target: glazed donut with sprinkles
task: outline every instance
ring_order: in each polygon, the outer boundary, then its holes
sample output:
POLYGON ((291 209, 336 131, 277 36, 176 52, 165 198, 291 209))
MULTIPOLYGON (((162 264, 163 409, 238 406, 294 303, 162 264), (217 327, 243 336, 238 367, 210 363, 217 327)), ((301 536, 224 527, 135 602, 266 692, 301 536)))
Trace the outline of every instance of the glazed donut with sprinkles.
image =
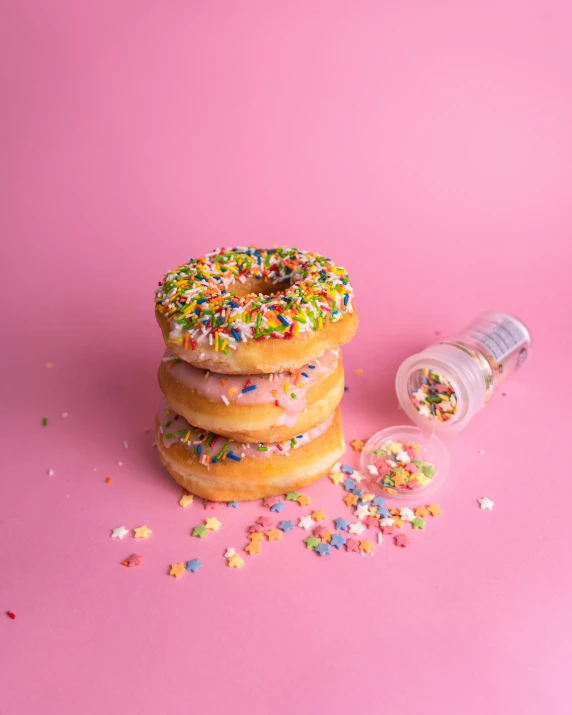
POLYGON ((358 317, 353 298, 353 290, 346 271, 326 257, 292 248, 259 249, 252 247, 216 249, 202 258, 194 259, 165 275, 156 292, 156 316, 168 349, 182 359, 199 368, 225 374, 263 374, 297 370, 326 352, 350 341, 357 329, 358 317))

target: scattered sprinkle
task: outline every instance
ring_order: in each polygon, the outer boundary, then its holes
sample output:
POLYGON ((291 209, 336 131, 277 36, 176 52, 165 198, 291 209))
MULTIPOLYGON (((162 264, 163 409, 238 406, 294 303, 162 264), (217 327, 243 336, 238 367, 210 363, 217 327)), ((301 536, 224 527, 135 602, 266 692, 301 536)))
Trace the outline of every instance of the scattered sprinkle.
POLYGON ((405 548, 409 545, 410 541, 409 537, 407 537, 407 535, 403 533, 398 533, 395 537, 394 541, 397 546, 405 548))
POLYGON ((181 507, 186 508, 192 504, 194 500, 194 496, 191 494, 183 494, 180 499, 179 503, 181 507))
POLYGON ((203 563, 197 558, 194 558, 194 559, 187 561, 186 568, 186 570, 192 572, 192 573, 196 573, 203 567, 203 563))
POLYGON ((315 552, 319 554, 321 556, 329 555, 331 552, 331 548, 329 544, 321 542, 314 548, 315 552))
POLYGON ((486 497, 484 497, 477 500, 479 504, 481 509, 492 510, 494 503, 493 501, 486 497))
POLYGON ((238 569, 243 567, 242 566, 244 565, 244 560, 236 553, 228 559, 228 563, 229 567, 238 569))
POLYGON ((153 532, 145 525, 134 529, 134 537, 137 538, 146 538, 153 532))
POLYGON ((294 529, 294 525, 292 521, 290 520, 284 520, 279 522, 278 527, 278 528, 284 532, 287 532, 293 529, 294 529))
POLYGON ((351 447, 356 451, 362 451, 365 445, 364 441, 357 439, 355 439, 350 442, 351 447))
POLYGON ((363 369, 359 368, 354 370, 355 375, 359 375, 358 376, 363 374, 363 369))
POLYGON ((311 516, 307 515, 308 516, 301 517, 298 524, 299 527, 307 530, 308 529, 315 525, 315 523, 311 516))
POLYGON ((173 564, 172 563, 169 574, 176 578, 180 578, 186 571, 186 565, 183 561, 179 563, 173 564))
POLYGON ((207 529, 215 531, 219 530, 221 526, 222 525, 220 521, 214 517, 210 517, 212 518, 207 518, 205 521, 205 525, 207 529))
POLYGON ((208 530, 204 523, 193 528, 191 534, 193 537, 202 538, 208 533, 208 530))
POLYGON ((54 472, 55 473, 53 469, 48 469, 47 471, 47 475, 51 477, 52 476, 54 476, 54 472))
POLYGON ((300 494, 296 500, 300 506, 308 506, 311 504, 311 500, 309 496, 300 494))
POLYGON ((323 510, 314 510, 311 514, 312 519, 316 522, 318 522, 322 521, 326 519, 326 516, 323 510))
POLYGON ((111 537, 114 538, 123 539, 125 535, 129 533, 129 532, 123 525, 112 530, 112 532, 111 537))
POLYGON ((42 424, 45 428, 48 424, 48 418, 46 417, 45 416, 42 420, 42 424))
POLYGON ((282 531, 278 529, 274 528, 265 533, 268 540, 269 541, 273 541, 280 540, 282 537, 282 531))
POLYGON ((137 554, 133 554, 125 560, 120 563, 127 567, 135 567, 141 565, 143 562, 143 556, 137 554))
POLYGON ((261 552, 262 548, 261 547, 261 542, 259 541, 251 541, 244 549, 249 555, 253 555, 261 552))

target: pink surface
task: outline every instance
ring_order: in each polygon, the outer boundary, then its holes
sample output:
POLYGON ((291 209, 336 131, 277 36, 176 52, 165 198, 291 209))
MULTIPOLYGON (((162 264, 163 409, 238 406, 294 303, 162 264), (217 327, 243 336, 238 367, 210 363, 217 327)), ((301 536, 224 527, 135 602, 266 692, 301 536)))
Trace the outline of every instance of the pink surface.
MULTIPOLYGON (((378 713, 570 713, 571 621, 570 469, 560 451, 570 441, 570 336, 572 56, 569 2, 377 2, 38 2, 15 0, 2 4, 2 192, 4 389, 2 403, 3 466, 0 495, 0 711, 3 715, 209 713, 378 713), (300 529, 247 560, 241 572, 226 567, 222 553, 226 546, 243 547, 245 527, 264 510, 258 504, 216 509, 223 528, 202 542, 188 535, 205 514, 198 504, 185 511, 177 505, 179 490, 160 468, 147 431, 160 398, 154 374, 163 348, 153 317, 152 290, 161 273, 215 245, 292 243, 333 257, 350 271, 362 319, 357 338, 344 352, 350 390, 342 401, 346 438, 364 437, 399 420, 392 383, 399 361, 443 332, 455 331, 485 308, 512 310, 528 322, 535 338, 534 357, 463 433, 447 439, 453 462, 452 475, 438 499, 445 512, 403 550, 385 542, 371 559, 341 552, 322 559, 302 548, 300 529), (205 568, 178 581, 167 575, 170 562, 200 557, 205 568), (110 530, 123 524, 129 529, 146 523, 154 532, 147 541, 110 539, 110 530), (142 567, 127 570, 118 563, 134 551, 145 555, 142 567), (475 500, 485 495, 496 501, 492 512, 479 511, 475 500)), ((337 487, 325 480, 307 491, 330 518, 348 514, 337 487)), ((308 512, 290 503, 282 518, 308 512)))

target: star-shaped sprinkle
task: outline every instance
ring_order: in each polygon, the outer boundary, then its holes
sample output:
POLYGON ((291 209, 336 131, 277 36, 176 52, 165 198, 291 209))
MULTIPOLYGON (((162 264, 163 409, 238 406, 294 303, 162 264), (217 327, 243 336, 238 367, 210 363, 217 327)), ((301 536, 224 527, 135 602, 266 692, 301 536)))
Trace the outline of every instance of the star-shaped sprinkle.
POLYGON ((366 443, 359 439, 355 439, 350 442, 351 447, 356 451, 362 451, 366 443))
POLYGON ((405 533, 401 533, 397 535, 396 535, 394 540, 396 545, 403 548, 407 547, 410 542, 410 540, 405 533))
POLYGON ((419 506, 414 509, 415 516, 421 518, 426 518, 429 513, 426 508, 425 506, 419 506))
POLYGON ((390 527, 394 525, 394 519, 390 517, 384 517, 379 520, 380 527, 390 527))
POLYGON ((296 501, 301 495, 297 492, 290 492, 285 495, 285 499, 288 501, 296 501))
POLYGON ((431 516, 435 517, 439 515, 442 515, 443 513, 440 506, 435 504, 432 504, 427 507, 427 510, 431 516))
POLYGON ((263 534, 260 532, 252 532, 246 537, 252 542, 260 542, 264 540, 263 534))
POLYGON ((311 515, 315 522, 319 522, 325 520, 326 516, 323 510, 314 510, 311 514, 311 515))
POLYGON ((239 502, 235 501, 230 501, 232 502, 227 502, 227 507, 234 508, 238 508, 239 504, 239 502))
POLYGON ((355 495, 361 500, 362 497, 364 493, 364 490, 360 488, 355 488, 350 492, 355 495))
POLYGON ((227 548, 224 554, 224 558, 229 559, 233 557, 236 553, 235 549, 231 547, 227 548))
POLYGON ((354 470, 350 465, 345 464, 341 464, 340 469, 342 473, 350 475, 353 474, 354 470))
POLYGON ((415 516, 412 510, 408 507, 405 507, 400 509, 399 515, 402 520, 407 521, 411 521, 413 520, 415 516))
POLYGON ((349 529, 349 533, 359 535, 367 528, 361 522, 357 522, 355 523, 350 525, 349 529))
POLYGON ((379 496, 376 496, 372 501, 372 505, 378 508, 383 508, 386 502, 386 501, 383 497, 379 496))
POLYGON ((309 506, 311 502, 311 498, 309 496, 301 494, 296 501, 297 501, 300 506, 309 506))
POLYGON ((349 522, 342 517, 341 517, 334 519, 334 524, 336 529, 342 531, 346 530, 349 526, 349 522))
POLYGON ((205 526, 208 530, 212 530, 215 531, 219 530, 222 524, 221 523, 217 518, 213 517, 205 519, 205 526))
POLYGON ((364 523, 366 527, 366 528, 371 529, 375 528, 379 526, 379 520, 373 515, 369 515, 364 519, 364 523))
POLYGON ((346 544, 346 540, 345 536, 341 533, 334 533, 331 538, 331 546, 337 548, 338 550, 342 548, 342 546, 346 544))
POLYGON ((262 503, 264 507, 270 508, 276 504, 280 501, 279 497, 275 496, 271 497, 270 497, 263 499, 262 503))
POLYGON ((386 507, 378 507, 378 515, 383 518, 389 518, 391 513, 386 507))
POLYGON ((367 503, 373 503, 374 495, 370 493, 364 493, 361 498, 362 500, 363 501, 367 503))
POLYGON ((186 566, 184 562, 180 562, 172 565, 169 574, 177 578, 181 577, 186 571, 186 566))
POLYGON ((351 491, 356 487, 357 483, 354 479, 347 477, 342 484, 345 490, 347 491, 351 491))
POLYGON ((203 538, 208 532, 208 530, 205 525, 201 524, 193 528, 192 533, 192 537, 203 538))
POLYGON ((322 538, 326 532, 326 527, 322 525, 318 525, 312 530, 313 535, 320 539, 322 539, 322 538))
POLYGON ((352 494, 348 494, 344 499, 344 501, 348 507, 354 506, 356 505, 358 501, 358 497, 356 495, 352 494))
POLYGON ((379 474, 377 467, 373 464, 368 464, 367 467, 368 471, 370 474, 375 476, 379 474))
POLYGON ((313 549, 317 547, 321 542, 320 539, 313 535, 304 540, 307 549, 313 549))
POLYGON ((279 540, 282 538, 282 533, 283 532, 278 529, 274 528, 266 532, 266 536, 268 540, 268 541, 272 541, 279 540))
POLYGON ((320 543, 319 545, 315 547, 314 551, 320 555, 320 556, 329 555, 331 552, 331 548, 329 544, 325 543, 320 543))
POLYGON ((381 532, 385 535, 391 535, 395 534, 396 530, 396 526, 383 526, 385 527, 381 527, 381 532))
POLYGON ((399 516, 395 516, 394 519, 394 526, 399 529, 400 528, 402 527, 405 522, 399 516))
POLYGON ((203 567, 203 563, 197 558, 187 561, 186 568, 186 570, 192 572, 192 573, 196 573, 203 567))
POLYGON ((134 537, 137 538, 147 538, 152 532, 146 525, 139 527, 134 529, 134 537))
POLYGON ((306 530, 312 527, 315 523, 311 516, 309 515, 302 517, 299 521, 298 526, 306 530))
POLYGON ((252 542, 247 545, 244 550, 250 555, 253 555, 257 553, 260 553, 262 549, 261 547, 261 543, 257 541, 258 542, 252 542))
POLYGON ((484 497, 477 500, 479 504, 481 509, 483 509, 492 510, 494 503, 493 501, 486 497, 484 497))
POLYGON ((359 544, 359 548, 361 552, 368 554, 373 553, 374 549, 374 547, 373 543, 369 540, 362 540, 359 544))
POLYGON ((333 473, 329 475, 330 480, 335 484, 340 484, 344 481, 344 477, 342 473, 339 471, 333 473))
POLYGON ((219 502, 211 501, 204 501, 204 509, 207 510, 214 510, 219 502))
POLYGON ((426 520, 419 517, 416 517, 410 522, 413 528, 413 529, 417 529, 422 530, 425 528, 426 520))
POLYGON ((330 543, 332 538, 332 531, 328 529, 324 533, 322 537, 322 542, 326 543, 330 543))
POLYGON ((181 507, 185 508, 189 506, 193 503, 195 497, 191 494, 183 494, 180 499, 179 503, 181 507))
POLYGON ((352 538, 348 538, 346 541, 346 549, 348 552, 353 551, 359 551, 359 541, 356 539, 352 538))
POLYGON ((294 525, 292 521, 290 520, 284 520, 279 522, 278 528, 282 530, 284 532, 290 531, 290 530, 294 529, 294 525))
POLYGON ((127 567, 135 567, 141 565, 143 561, 143 557, 137 554, 133 554, 125 560, 120 563, 127 567))
POLYGON ((242 567, 244 563, 244 560, 236 553, 228 559, 228 563, 229 567, 238 569, 242 567))
POLYGON ((369 513, 369 507, 366 505, 360 505, 355 509, 354 514, 360 520, 365 518, 369 513))
POLYGON ((271 518, 263 516, 262 516, 257 519, 256 523, 261 526, 262 526, 264 530, 272 526, 273 522, 271 518))
POLYGON ((129 533, 129 532, 124 526, 120 526, 120 527, 114 529, 113 528, 111 537, 114 538, 123 539, 125 535, 129 533))
POLYGON ((280 513, 285 507, 285 506, 284 502, 280 501, 279 501, 270 507, 270 511, 276 513, 280 513))
POLYGON ((263 532, 265 527, 264 527, 260 524, 256 523, 251 525, 248 528, 248 532, 251 533, 259 532, 263 532))

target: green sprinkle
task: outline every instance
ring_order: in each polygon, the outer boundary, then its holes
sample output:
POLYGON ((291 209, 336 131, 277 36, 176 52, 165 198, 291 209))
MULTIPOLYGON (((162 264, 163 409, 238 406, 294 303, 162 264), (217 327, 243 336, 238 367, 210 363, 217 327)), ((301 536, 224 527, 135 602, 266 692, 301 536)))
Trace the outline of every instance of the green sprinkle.
POLYGON ((257 449, 259 450, 257 451, 268 451, 268 447, 261 445, 259 445, 257 449))
POLYGON ((169 433, 165 435, 166 440, 167 439, 174 439, 175 437, 176 436, 172 433, 169 433))
POLYGON ((42 421, 42 423, 44 427, 48 425, 48 418, 46 417, 44 417, 42 421))
POLYGON ((172 420, 170 420, 165 423, 165 427, 167 428, 172 424, 172 420))

